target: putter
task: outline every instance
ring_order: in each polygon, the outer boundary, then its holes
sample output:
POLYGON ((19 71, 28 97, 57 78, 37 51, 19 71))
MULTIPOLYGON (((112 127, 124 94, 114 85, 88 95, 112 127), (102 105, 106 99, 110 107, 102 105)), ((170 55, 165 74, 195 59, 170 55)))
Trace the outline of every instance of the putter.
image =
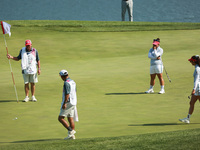
POLYGON ((170 79, 168 74, 164 66, 165 65, 163 65, 165 72, 170 83, 171 83, 171 79, 170 79))

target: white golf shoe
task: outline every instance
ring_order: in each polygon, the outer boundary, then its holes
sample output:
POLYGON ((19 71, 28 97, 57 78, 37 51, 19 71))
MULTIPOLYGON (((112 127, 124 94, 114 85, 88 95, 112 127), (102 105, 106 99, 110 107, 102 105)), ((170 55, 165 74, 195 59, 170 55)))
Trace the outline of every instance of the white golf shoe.
POLYGON ((67 137, 63 139, 65 140, 75 140, 76 139, 74 134, 72 137, 67 136, 67 137))
POLYGON ((32 96, 32 100, 33 102, 37 102, 37 98, 36 100, 35 96, 32 96))
POLYGON ((76 139, 74 134, 71 138, 71 139, 75 140, 76 139))
POLYGON ((75 135, 76 131, 74 130, 70 131, 68 131, 68 135, 65 139, 64 137, 64 140, 72 139, 75 139, 74 133, 75 135))
POLYGON ((191 121, 187 118, 182 118, 184 119, 179 119, 180 122, 181 120, 181 122, 189 124, 190 122, 191 121))
POLYGON ((161 90, 160 90, 159 94, 164 94, 165 92, 165 90, 163 89, 161 90))
POLYGON ((147 92, 146 90, 145 93, 154 93, 153 89, 150 88, 147 92))
POLYGON ((29 97, 27 95, 23 101, 24 102, 28 102, 29 101, 29 97))

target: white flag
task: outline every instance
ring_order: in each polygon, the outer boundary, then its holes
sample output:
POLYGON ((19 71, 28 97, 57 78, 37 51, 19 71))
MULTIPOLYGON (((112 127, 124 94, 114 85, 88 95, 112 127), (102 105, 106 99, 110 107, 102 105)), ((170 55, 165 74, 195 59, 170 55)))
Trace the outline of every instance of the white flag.
POLYGON ((10 31, 11 25, 5 22, 1 21, 1 23, 3 34, 9 34, 9 36, 11 36, 11 32, 10 31))

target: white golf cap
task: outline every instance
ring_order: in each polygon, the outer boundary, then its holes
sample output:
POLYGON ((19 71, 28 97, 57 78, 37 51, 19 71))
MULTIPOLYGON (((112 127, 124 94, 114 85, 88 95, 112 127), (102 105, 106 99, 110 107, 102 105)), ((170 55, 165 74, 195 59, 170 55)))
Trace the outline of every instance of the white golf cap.
POLYGON ((68 75, 68 74, 67 70, 62 70, 59 72, 60 76, 64 76, 68 75))

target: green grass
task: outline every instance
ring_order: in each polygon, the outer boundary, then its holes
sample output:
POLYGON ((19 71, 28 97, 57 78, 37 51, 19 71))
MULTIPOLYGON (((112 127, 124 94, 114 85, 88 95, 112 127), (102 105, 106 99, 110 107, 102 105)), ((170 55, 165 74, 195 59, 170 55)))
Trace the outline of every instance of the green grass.
POLYGON ((57 21, 59 20, 51 21, 47 21, 39 20, 29 21, 25 20, 27 21, 7 21, 13 26, 11 27, 20 29, 39 30, 44 30, 60 32, 120 32, 141 31, 153 31, 174 30, 191 30, 200 29, 200 23, 179 23, 159 22, 133 22, 135 23, 129 22, 118 22, 100 21, 102 22, 96 21, 57 21))
MULTIPOLYGON (((174 149, 179 149, 181 141, 188 143, 195 143, 193 149, 198 145, 198 141, 194 133, 199 134, 199 124, 200 116, 199 103, 196 104, 195 111, 191 119, 192 124, 184 125, 178 122, 178 119, 186 116, 188 111, 189 101, 187 98, 191 91, 193 86, 193 73, 194 69, 187 60, 192 55, 199 54, 200 40, 200 36, 199 23, 154 23, 136 22, 132 23, 126 22, 99 22, 65 21, 5 21, 12 25, 11 29, 12 33, 11 37, 6 36, 9 53, 15 56, 17 56, 26 39, 31 39, 35 48, 38 49, 41 62, 42 73, 39 77, 39 82, 36 86, 36 93, 37 103, 30 102, 26 103, 21 102, 24 97, 23 81, 21 73, 20 62, 11 61, 19 97, 21 103, 16 103, 15 95, 10 73, 3 37, 0 40, 0 66, 1 70, 0 87, 1 94, 0 95, 0 123, 0 148, 19 149, 24 146, 27 149, 53 149, 57 146, 81 145, 76 149, 92 149, 93 143, 100 149, 129 149, 133 148, 144 149, 161 149, 165 149, 166 145, 174 145, 174 149), (76 125, 76 135, 77 141, 69 141, 65 143, 62 139, 67 136, 67 132, 57 120, 61 101, 63 83, 58 74, 61 69, 68 69, 70 77, 76 81, 78 92, 78 111, 80 120, 76 125), (157 93, 160 89, 158 79, 156 79, 155 94, 143 94, 149 87, 149 60, 147 56, 149 50, 152 45, 152 40, 157 37, 161 37, 161 46, 164 50, 163 62, 173 83, 169 83, 165 74, 164 75, 166 94, 158 95, 157 93), (159 144, 160 139, 163 139, 164 143, 159 144), (188 135, 188 140, 181 138, 188 135), (173 141, 169 140, 171 135, 173 135, 171 139, 176 139, 173 141), (121 143, 122 147, 118 147, 117 143, 121 143), (144 147, 138 146, 145 142, 144 147), (130 147, 125 147, 128 142, 130 147), (18 120, 12 120, 17 116, 18 120), (147 142, 146 138, 151 141, 147 142)), ((183 144, 180 149, 187 149, 189 145, 183 144)))
POLYGON ((120 150, 124 149, 128 150, 128 149, 132 150, 132 149, 136 150, 145 149, 172 150, 195 149, 199 149, 200 143, 198 142, 200 134, 200 129, 195 129, 191 130, 182 131, 170 132, 166 132, 160 133, 146 134, 131 136, 125 136, 109 138, 94 138, 80 139, 73 141, 65 141, 57 139, 47 139, 31 141, 22 141, 12 142, 16 144, 5 146, 0 147, 0 149, 4 150, 17 149, 40 150, 38 149, 47 150, 51 150, 70 149, 79 150, 77 149, 87 150, 91 149, 100 150, 104 149, 115 150, 120 150))

